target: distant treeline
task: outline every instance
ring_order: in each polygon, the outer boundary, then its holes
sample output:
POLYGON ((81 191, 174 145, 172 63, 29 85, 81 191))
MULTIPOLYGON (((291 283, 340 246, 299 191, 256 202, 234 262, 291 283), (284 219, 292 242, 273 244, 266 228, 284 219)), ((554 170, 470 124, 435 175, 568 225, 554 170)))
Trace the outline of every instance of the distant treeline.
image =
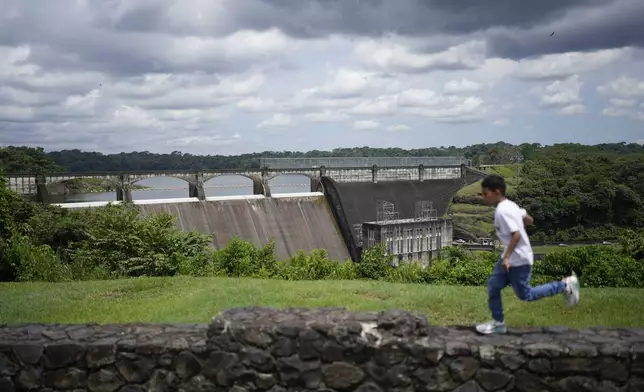
POLYGON ((477 144, 465 147, 437 147, 409 150, 398 148, 372 148, 368 147, 340 148, 329 151, 314 150, 306 152, 286 151, 266 151, 257 153, 227 156, 221 155, 195 155, 178 151, 167 154, 158 154, 145 151, 114 154, 107 154, 77 150, 66 150, 45 153, 42 148, 12 147, 0 148, 0 169, 7 173, 43 171, 54 172, 66 171, 73 172, 108 171, 219 169, 242 168, 259 168, 261 158, 328 157, 410 157, 433 156, 463 156, 470 159, 476 164, 497 164, 531 160, 540 154, 561 151, 572 153, 596 153, 600 152, 625 153, 633 153, 644 152, 644 146, 634 143, 615 143, 590 146, 578 144, 560 144, 552 146, 543 146, 537 143, 516 145, 500 142, 491 144, 477 144))

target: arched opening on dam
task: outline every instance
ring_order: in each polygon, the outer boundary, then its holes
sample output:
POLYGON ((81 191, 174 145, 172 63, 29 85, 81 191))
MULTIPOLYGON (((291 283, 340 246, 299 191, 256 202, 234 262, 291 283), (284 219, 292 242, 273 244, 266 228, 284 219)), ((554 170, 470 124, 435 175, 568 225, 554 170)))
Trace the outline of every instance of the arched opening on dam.
POLYGON ((274 177, 269 180, 269 186, 273 195, 278 194, 303 193, 314 192, 324 192, 320 180, 306 175, 293 173, 295 174, 282 174, 274 177))
MULTIPOLYGON (((47 201, 54 203, 71 203, 82 202, 105 201, 117 201, 116 184, 109 179, 92 177, 76 177, 54 182, 47 183, 46 187, 47 191, 47 201)), ((35 194, 32 198, 36 198, 35 194)))
POLYGON ((204 184, 205 193, 207 197, 236 196, 241 196, 252 195, 259 191, 259 189, 255 189, 257 180, 255 181, 249 177, 240 175, 221 175, 207 180, 204 184))
POLYGON ((167 176, 156 176, 133 182, 130 186, 132 200, 149 200, 164 199, 185 198, 189 196, 188 193, 189 185, 186 180, 179 178, 167 176))

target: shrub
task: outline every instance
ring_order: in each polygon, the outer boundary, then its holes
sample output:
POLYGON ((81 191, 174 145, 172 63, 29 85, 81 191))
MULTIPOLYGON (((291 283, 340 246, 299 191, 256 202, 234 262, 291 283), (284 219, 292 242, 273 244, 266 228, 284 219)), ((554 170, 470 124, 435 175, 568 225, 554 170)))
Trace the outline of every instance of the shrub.
POLYGON ((88 221, 84 217, 82 213, 67 210, 60 207, 42 204, 35 204, 33 210, 34 214, 28 219, 25 231, 35 244, 48 245, 55 251, 64 250, 83 240, 87 239, 88 221))
POLYGON ((633 257, 638 260, 644 260, 644 231, 637 231, 629 230, 624 232, 620 238, 620 243, 623 255, 629 255, 633 257))
POLYGON ((231 277, 243 277, 272 276, 276 271, 276 260, 274 254, 274 242, 270 242, 262 248, 258 249, 251 243, 235 237, 226 247, 215 252, 213 258, 213 270, 216 275, 223 275, 231 277))
POLYGON ((591 260, 584 270, 584 275, 582 280, 582 284, 587 287, 643 287, 644 277, 644 263, 627 256, 619 255, 614 255, 613 257, 607 258, 595 258, 591 260))
POLYGON ((211 261, 206 247, 210 241, 208 237, 195 232, 184 232, 177 228, 173 217, 168 214, 151 214, 142 216, 137 208, 129 205, 109 205, 105 207, 83 211, 76 218, 84 222, 84 238, 80 242, 68 244, 66 255, 69 262, 109 271, 113 277, 139 276, 166 276, 178 274, 180 267, 196 272, 203 270, 211 261))
POLYGON ((581 284, 586 287, 644 287, 644 261, 634 259, 631 255, 627 255, 612 247, 600 246, 583 247, 573 248, 564 252, 547 254, 543 261, 535 263, 533 271, 533 284, 540 284, 559 279, 570 274, 574 271, 580 278, 581 284))
POLYGON ((327 257, 326 251, 313 251, 309 256, 300 250, 297 255, 290 258, 288 262, 279 263, 278 272, 275 276, 286 280, 317 280, 326 279, 332 272, 335 267, 331 261, 327 257))
POLYGON ((4 256, 5 261, 11 268, 15 280, 20 281, 37 281, 58 282, 72 280, 73 276, 69 266, 62 263, 59 257, 53 252, 51 248, 45 245, 34 245, 28 237, 21 235, 14 235, 10 240, 4 256))
POLYGON ((395 268, 389 268, 387 273, 386 280, 390 282, 401 283, 425 283, 425 277, 423 268, 419 264, 415 263, 404 263, 395 268))
MULTIPOLYGON (((383 243, 365 250, 360 263, 331 261, 325 250, 301 251, 287 260, 277 261, 275 254, 275 244, 271 242, 259 247, 235 237, 224 249, 215 250, 210 247, 210 238, 197 232, 183 232, 176 226, 174 218, 167 213, 142 215, 137 207, 129 205, 113 205, 89 210, 71 211, 55 207, 25 203, 5 190, 9 197, 0 201, 0 216, 11 221, 5 223, 0 238, 0 279, 5 280, 34 281, 60 281, 145 276, 170 276, 175 275, 241 277, 293 280, 342 280, 361 279, 423 284, 485 285, 499 257, 497 253, 474 253, 459 247, 443 247, 440 256, 426 268, 411 262, 392 267, 393 256, 388 254, 383 243)), ((536 285, 560 279, 575 270, 585 287, 644 287, 644 236, 642 232, 625 231, 619 246, 592 246, 569 249, 563 252, 547 254, 543 260, 534 264, 532 283, 536 285)))
POLYGON ((14 192, 11 192, 6 186, 6 181, 1 170, 0 173, 0 239, 8 240, 13 233, 23 233, 26 228, 27 222, 34 213, 34 204, 27 202, 14 192))
POLYGON ((477 286, 485 285, 494 268, 496 262, 484 259, 478 260, 469 260, 437 259, 424 272, 426 282, 434 284, 460 285, 477 286))
POLYGON ((356 266, 356 272, 359 279, 380 280, 384 280, 387 276, 393 262, 393 255, 388 255, 384 244, 381 243, 362 251, 362 259, 356 266))

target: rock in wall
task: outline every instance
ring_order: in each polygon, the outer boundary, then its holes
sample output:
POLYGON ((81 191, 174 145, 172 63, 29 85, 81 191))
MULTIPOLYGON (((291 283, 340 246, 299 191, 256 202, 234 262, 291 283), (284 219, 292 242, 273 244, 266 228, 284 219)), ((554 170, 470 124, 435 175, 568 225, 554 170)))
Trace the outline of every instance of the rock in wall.
POLYGON ((340 391, 618 391, 629 392, 644 391, 644 329, 612 329, 572 330, 565 328, 536 328, 512 330, 505 336, 479 337, 468 327, 431 327, 424 317, 406 312, 354 313, 342 309, 292 310, 280 311, 261 307, 229 310, 214 318, 210 325, 75 325, 32 325, 0 327, 0 392, 37 390, 48 391, 88 390, 93 392, 182 391, 297 391, 309 390, 340 391))

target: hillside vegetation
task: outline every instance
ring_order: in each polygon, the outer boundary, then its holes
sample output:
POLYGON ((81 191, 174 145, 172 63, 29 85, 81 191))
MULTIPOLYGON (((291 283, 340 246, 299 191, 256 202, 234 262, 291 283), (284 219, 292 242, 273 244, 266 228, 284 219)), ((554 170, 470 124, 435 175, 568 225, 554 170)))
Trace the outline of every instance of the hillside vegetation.
MULTIPOLYGON (((640 152, 631 153, 599 152, 576 152, 554 147, 541 150, 522 165, 512 164, 490 167, 487 172, 502 175, 508 184, 507 196, 528 210, 535 220, 535 224, 527 229, 534 241, 600 241, 616 239, 625 229, 639 229, 644 227, 644 154, 640 152)), ((461 190, 453 200, 450 210, 454 217, 457 234, 463 237, 492 237, 493 209, 482 205, 480 181, 461 190)))
POLYGON ((535 238, 564 240, 599 240, 617 238, 622 228, 640 228, 644 226, 644 153, 620 154, 610 152, 590 153, 572 153, 556 149, 547 149, 524 165, 521 178, 521 185, 516 191, 516 197, 535 219, 535 238))
MULTIPOLYGON (((493 225, 493 219, 494 207, 488 206, 483 204, 481 196, 481 181, 478 181, 461 189, 454 198, 448 209, 448 213, 452 215, 454 222, 455 237, 471 239, 488 238, 493 237, 494 228, 493 225)), ((504 177, 508 186, 508 196, 514 195, 519 182, 519 174, 522 168, 523 164, 508 164, 490 167, 485 170, 487 173, 500 175, 504 177)))

